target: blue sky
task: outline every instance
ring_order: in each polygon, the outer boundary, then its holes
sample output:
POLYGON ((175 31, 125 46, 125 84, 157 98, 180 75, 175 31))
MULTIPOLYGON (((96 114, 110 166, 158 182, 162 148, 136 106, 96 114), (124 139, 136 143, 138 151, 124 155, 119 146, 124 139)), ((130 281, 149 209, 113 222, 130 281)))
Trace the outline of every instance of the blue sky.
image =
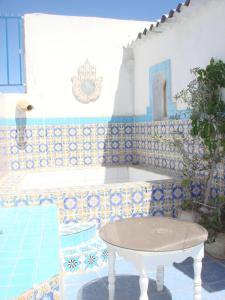
POLYGON ((155 21, 160 18, 162 14, 167 13, 171 9, 176 7, 180 0, 108 0, 35 0, 0 0, 0 14, 6 15, 11 14, 18 15, 22 15, 25 13, 37 12, 68 15, 87 16, 105 17, 112 18, 127 19, 142 20, 155 21))

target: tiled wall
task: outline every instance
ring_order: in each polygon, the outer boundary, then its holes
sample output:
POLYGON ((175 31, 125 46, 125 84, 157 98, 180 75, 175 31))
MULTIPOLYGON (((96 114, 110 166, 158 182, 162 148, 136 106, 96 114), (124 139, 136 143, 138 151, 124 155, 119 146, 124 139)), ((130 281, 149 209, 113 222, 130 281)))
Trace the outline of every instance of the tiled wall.
MULTIPOLYGON (((183 166, 182 159, 180 155, 177 151, 174 145, 175 140, 173 135, 177 132, 183 133, 187 136, 189 135, 190 125, 191 127, 189 120, 165 120, 167 121, 145 122, 139 122, 134 124, 134 131, 133 138, 134 150, 133 157, 134 161, 138 164, 145 165, 150 165, 155 167, 176 170, 182 170, 183 166)), ((187 144, 189 143, 187 139, 187 144)))
POLYGON ((8 170, 8 165, 6 157, 6 131, 4 126, 3 126, 1 127, 0 128, 0 176, 5 174, 4 173, 8 170))
POLYGON ((133 150, 132 138, 133 128, 133 123, 123 123, 75 124, 65 125, 60 124, 56 125, 28 125, 24 131, 24 137, 26 144, 23 150, 17 145, 18 135, 18 129, 14 126, 5 126, 1 129, 4 133, 2 142, 4 143, 6 152, 6 159, 8 163, 8 169, 13 171, 20 170, 29 170, 41 168, 76 167, 92 165, 122 165, 130 164, 133 158, 132 154, 133 150))
MULTIPOLYGON (((12 125, 4 128, 7 138, 3 137, 3 141, 9 161, 9 167, 14 170, 44 168, 76 167, 103 164, 113 165, 130 164, 142 165, 146 167, 151 166, 181 171, 183 167, 182 159, 174 146, 173 136, 176 131, 183 132, 187 137, 186 144, 188 151, 201 151, 200 146, 194 144, 189 138, 190 122, 186 120, 169 120, 165 121, 151 122, 148 121, 93 124, 67 125, 63 124, 42 126, 38 125, 29 125, 25 133, 27 143, 24 150, 19 150, 16 143, 16 129, 12 125)), ((5 207, 28 205, 57 204, 59 208, 59 218, 61 223, 96 220, 100 226, 107 222, 126 217, 134 217, 152 215, 173 215, 175 207, 184 199, 201 197, 202 185, 194 182, 189 189, 185 189, 178 181, 168 181, 155 184, 147 182, 141 184, 133 183, 104 185, 96 187, 87 187, 87 189, 71 189, 43 191, 39 194, 35 191, 19 195, 13 194, 13 190, 6 187, 5 194, 0 194, 0 206, 5 207)), ((81 272, 87 268, 91 270, 108 260, 106 250, 98 246, 98 252, 89 251, 82 256, 75 253, 67 253, 63 259, 63 270, 64 274, 81 272)), ((213 195, 224 194, 224 168, 219 168, 214 180, 213 195)), ((47 285, 45 295, 57 299, 59 291, 59 281, 57 277, 47 285)), ((30 295, 37 293, 36 299, 42 299, 43 289, 37 287, 37 291, 33 289, 24 294, 22 299, 29 299, 30 295)), ((15 176, 20 174, 14 171, 15 176)))
MULTIPOLYGON (((69 124, 37 125, 33 124, 26 127, 24 134, 26 145, 24 149, 20 149, 17 144, 18 131, 14 125, 1 126, 1 137, 0 141, 3 154, 2 164, 7 165, 4 167, 14 171, 21 170, 28 170, 67 167, 78 167, 94 165, 116 166, 119 165, 137 165, 150 166, 180 171, 182 170, 183 166, 182 158, 174 146, 174 135, 178 132, 183 133, 187 138, 185 142, 187 148, 190 153, 203 151, 201 144, 194 144, 189 134, 191 125, 189 120, 169 120, 152 122, 148 121, 146 117, 142 119, 134 118, 132 123, 132 119, 115 122, 110 122, 77 124, 69 124)), ((214 177, 214 187, 213 194, 223 193, 224 187, 224 165, 218 166, 217 173, 214 177)))
MULTIPOLYGON (((172 197, 167 197, 160 185, 154 186, 149 183, 138 184, 132 183, 126 183, 128 184, 100 186, 96 188, 89 189, 89 192, 85 191, 79 191, 69 194, 59 203, 60 210, 59 208, 60 221, 65 223, 70 222, 95 220, 100 226, 109 221, 114 221, 121 218, 144 216, 151 214, 163 214, 165 211, 172 215, 172 197)), ((171 183, 167 188, 167 194, 171 193, 171 183)))
MULTIPOLYGON (((133 163, 145 166, 152 166, 159 168, 167 169, 180 172, 183 168, 183 164, 182 157, 174 145, 175 137, 178 132, 183 134, 185 137, 185 148, 189 154, 196 153, 203 153, 204 151, 202 145, 193 140, 190 135, 191 124, 190 120, 165 120, 167 121, 145 122, 139 122, 134 124, 133 144, 134 146, 133 159, 133 163)), ((212 197, 225 194, 225 188, 224 184, 225 174, 225 167, 224 163, 220 163, 217 167, 213 180, 213 186, 211 192, 212 197)), ((202 172, 198 174, 200 180, 202 178, 207 174, 202 172)))
POLYGON ((45 125, 28 125, 23 133, 26 144, 23 150, 17 145, 18 137, 18 129, 14 126, 1 126, 1 148, 6 158, 4 161, 8 163, 8 170, 30 170, 40 168, 77 167, 92 165, 108 165, 143 164, 172 169, 182 169, 182 161, 175 160, 175 154, 172 136, 174 131, 178 130, 187 134, 190 126, 189 122, 184 120, 152 122, 147 121, 141 122, 134 119, 137 122, 98 123, 100 124, 71 124, 67 125, 63 124, 45 125), (163 140, 166 138, 171 138, 170 142, 163 140))
POLYGON ((96 220, 99 226, 109 221, 113 221, 125 217, 130 217, 145 216, 149 214, 154 215, 173 214, 173 210, 183 199, 190 198, 190 192, 193 197, 198 197, 201 192, 201 186, 196 183, 192 185, 190 191, 183 188, 178 180, 166 181, 154 183, 150 182, 134 182, 111 184, 95 186, 88 186, 82 189, 78 187, 48 189, 37 192, 37 190, 29 190, 18 193, 13 187, 16 181, 11 180, 20 174, 14 172, 14 176, 10 175, 7 180, 1 183, 2 185, 0 196, 0 207, 7 207, 54 204, 58 206, 59 210, 59 219, 61 223, 78 222, 96 220))

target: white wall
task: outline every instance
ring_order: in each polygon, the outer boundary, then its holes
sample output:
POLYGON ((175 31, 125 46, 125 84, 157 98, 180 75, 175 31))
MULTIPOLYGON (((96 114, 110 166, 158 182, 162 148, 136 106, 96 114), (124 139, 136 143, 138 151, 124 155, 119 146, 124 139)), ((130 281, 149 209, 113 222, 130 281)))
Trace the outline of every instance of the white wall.
MULTIPOLYGON (((149 99, 149 67, 171 58, 172 86, 172 96, 185 87, 192 78, 190 69, 196 67, 203 67, 207 65, 211 57, 225 61, 225 41, 224 37, 225 31, 225 20, 224 16, 225 8, 225 0, 192 0, 189 7, 184 7, 180 13, 175 13, 175 16, 164 24, 161 24, 157 29, 163 33, 149 33, 146 38, 134 43, 133 44, 135 63, 135 115, 141 115, 145 114, 149 99)), ((182 103, 177 103, 177 108, 181 109, 185 108, 182 103)))
POLYGON ((39 14, 29 14, 24 16, 25 26, 25 47, 27 95, 1 95, 3 108, 0 113, 0 117, 6 117, 13 118, 15 114, 15 104, 16 100, 25 97, 32 102, 35 108, 29 115, 31 117, 89 117, 119 115, 133 115, 133 93, 129 75, 127 71, 126 63, 122 65, 123 53, 123 46, 126 46, 132 39, 136 37, 139 31, 149 27, 150 22, 116 20, 86 17, 74 17, 39 14), (96 101, 89 104, 82 104, 75 99, 72 93, 72 86, 71 77, 77 74, 77 68, 88 59, 91 64, 96 65, 97 76, 103 77, 101 97, 96 101))

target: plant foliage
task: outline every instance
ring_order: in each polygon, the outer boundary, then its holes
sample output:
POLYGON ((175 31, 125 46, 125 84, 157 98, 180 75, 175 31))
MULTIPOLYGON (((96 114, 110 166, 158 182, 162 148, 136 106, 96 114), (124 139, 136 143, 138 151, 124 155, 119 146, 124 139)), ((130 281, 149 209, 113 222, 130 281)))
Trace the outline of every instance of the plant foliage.
MULTIPOLYGON (((204 200, 198 211, 200 214, 200 219, 199 223, 203 225, 208 231, 208 242, 214 242, 218 232, 225 231, 225 197, 218 196, 214 199, 211 199, 210 195, 213 178, 214 173, 218 164, 224 162, 225 152, 225 103, 222 98, 222 88, 225 88, 225 63, 220 60, 216 61, 212 58, 206 68, 194 68, 192 72, 196 78, 188 84, 187 88, 182 90, 176 97, 184 100, 187 104, 189 112, 191 123, 190 139, 193 146, 198 145, 198 149, 202 148, 203 152, 196 151, 191 153, 185 149, 186 137, 184 135, 175 140, 175 144, 182 156, 184 167, 183 173, 185 178, 183 182, 188 184, 200 175, 204 178, 205 182, 204 200)), ((192 202, 189 200, 188 205, 192 202)))
POLYGON ((176 95, 176 98, 181 98, 187 103, 192 127, 191 132, 191 136, 198 141, 198 143, 202 144, 204 148, 204 154, 201 158, 197 154, 193 154, 190 161, 190 156, 186 157, 183 152, 184 163, 186 158, 187 158, 190 170, 190 164, 192 164, 193 168, 197 168, 199 172, 204 169, 207 170, 206 187, 204 198, 204 203, 208 203, 214 172, 217 164, 223 161, 225 154, 225 103, 222 98, 221 88, 225 88, 225 63, 220 60, 216 61, 212 58, 206 68, 196 68, 190 71, 194 74, 195 79, 190 82, 186 88, 176 95))

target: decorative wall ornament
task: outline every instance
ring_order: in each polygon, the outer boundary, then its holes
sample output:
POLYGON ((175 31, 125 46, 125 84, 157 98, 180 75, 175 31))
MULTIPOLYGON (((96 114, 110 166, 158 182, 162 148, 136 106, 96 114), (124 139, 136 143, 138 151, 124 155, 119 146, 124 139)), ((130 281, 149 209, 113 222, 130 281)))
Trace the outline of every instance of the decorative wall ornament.
POLYGON ((86 60, 85 63, 78 68, 77 75, 72 77, 71 82, 72 80, 72 91, 75 98, 79 101, 83 103, 88 103, 92 101, 96 101, 99 97, 101 93, 102 83, 102 77, 97 77, 96 79, 96 68, 95 66, 90 64, 88 60, 86 60))

